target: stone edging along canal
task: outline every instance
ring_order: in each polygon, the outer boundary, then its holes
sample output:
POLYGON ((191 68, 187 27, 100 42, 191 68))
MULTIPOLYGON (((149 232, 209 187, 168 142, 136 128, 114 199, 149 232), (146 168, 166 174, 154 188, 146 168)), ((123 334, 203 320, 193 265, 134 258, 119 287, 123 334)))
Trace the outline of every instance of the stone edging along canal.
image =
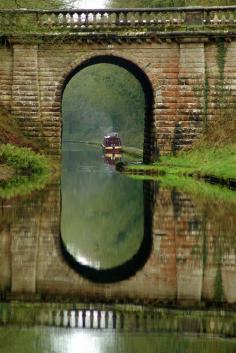
POLYGON ((210 335, 234 338, 236 337, 236 311, 230 311, 218 309, 201 310, 187 309, 175 309, 157 308, 134 305, 117 304, 113 305, 101 304, 90 304, 78 303, 71 304, 49 303, 0 303, 0 326, 12 325, 29 326, 40 326, 85 329, 117 330, 127 332, 150 332, 180 333, 204 335, 210 335))

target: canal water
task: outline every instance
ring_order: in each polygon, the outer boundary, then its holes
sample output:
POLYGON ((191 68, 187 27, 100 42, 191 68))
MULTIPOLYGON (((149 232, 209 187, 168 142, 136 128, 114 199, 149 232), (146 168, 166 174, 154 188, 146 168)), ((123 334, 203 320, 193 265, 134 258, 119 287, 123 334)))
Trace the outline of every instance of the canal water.
POLYGON ((236 199, 235 192, 187 179, 161 178, 157 181, 133 178, 118 174, 114 167, 114 156, 104 156, 100 148, 81 144, 68 144, 64 146, 61 181, 56 176, 42 189, 26 194, 7 198, 2 196, 0 210, 0 353, 38 353, 109 352, 150 352, 207 353, 236 352, 236 199))

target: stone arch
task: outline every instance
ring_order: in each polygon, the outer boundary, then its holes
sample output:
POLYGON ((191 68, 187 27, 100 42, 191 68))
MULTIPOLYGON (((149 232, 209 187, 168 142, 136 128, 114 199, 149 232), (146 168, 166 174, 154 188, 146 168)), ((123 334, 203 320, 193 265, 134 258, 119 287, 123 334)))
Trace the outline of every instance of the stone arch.
POLYGON ((136 63, 133 59, 131 60, 121 56, 107 53, 103 54, 97 55, 86 55, 78 59, 71 63, 67 71, 63 75, 59 81, 56 92, 56 102, 60 104, 60 109, 61 107, 63 93, 67 84, 74 75, 85 68, 89 66, 101 63, 107 63, 116 65, 121 67, 125 69, 135 76, 140 83, 143 89, 145 98, 145 106, 144 129, 144 152, 143 156, 144 162, 148 163, 154 161, 157 153, 155 149, 154 117, 153 109, 154 105, 154 98, 153 87, 150 79, 145 71, 145 68, 143 64, 136 63))

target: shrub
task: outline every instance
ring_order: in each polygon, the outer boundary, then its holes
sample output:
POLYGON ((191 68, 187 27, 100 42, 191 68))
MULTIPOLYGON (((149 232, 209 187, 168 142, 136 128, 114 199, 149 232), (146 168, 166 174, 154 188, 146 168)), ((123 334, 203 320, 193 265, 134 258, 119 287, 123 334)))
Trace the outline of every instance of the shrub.
POLYGON ((6 144, 4 145, 0 145, 0 162, 5 163, 10 166, 14 167, 17 172, 29 175, 30 174, 34 174, 49 173, 50 167, 48 160, 44 157, 28 148, 15 146, 15 145, 6 144))

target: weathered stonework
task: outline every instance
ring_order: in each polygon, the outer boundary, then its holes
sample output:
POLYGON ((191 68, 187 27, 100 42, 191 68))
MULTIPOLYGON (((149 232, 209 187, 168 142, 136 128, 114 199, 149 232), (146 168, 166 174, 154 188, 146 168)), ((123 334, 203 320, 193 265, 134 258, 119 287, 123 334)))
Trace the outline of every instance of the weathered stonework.
POLYGON ((13 64, 12 51, 4 47, 0 47, 0 103, 3 108, 9 110, 11 109, 12 91, 12 68, 13 64))
POLYGON ((63 90, 72 76, 87 66, 102 62, 113 63, 124 67, 136 76, 142 85, 146 99, 146 110, 144 134, 144 160, 148 162, 156 159, 159 154, 165 154, 189 147, 205 127, 222 114, 230 114, 235 107, 236 85, 235 67, 236 43, 234 16, 236 8, 201 8, 173 9, 169 11, 162 9, 137 9, 81 11, 77 10, 42 12, 44 11, 18 11, 19 20, 18 24, 11 22, 11 13, 6 11, 0 13, 2 20, 0 28, 6 44, 0 46, 0 104, 17 116, 24 132, 34 139, 40 140, 49 153, 60 154, 62 125, 61 109, 63 90), (17 24, 18 35, 10 35, 17 24), (29 25, 24 19, 28 17, 33 22, 29 25))
MULTIPOLYGON (((184 44, 170 43, 114 44, 111 49, 107 44, 81 44, 76 43, 56 45, 50 44, 29 45, 21 44, 14 45, 8 49, 4 48, 0 49, 0 77, 1 89, 0 104, 17 116, 24 132, 34 139, 44 139, 47 143, 45 147, 55 154, 60 153, 61 139, 61 109, 63 89, 68 79, 81 68, 102 57, 106 63, 107 56, 112 63, 113 58, 124 59, 123 64, 131 62, 137 70, 137 75, 142 73, 150 83, 153 92, 147 92, 147 103, 152 105, 147 108, 148 112, 145 123, 145 138, 147 154, 157 154, 152 146, 159 150, 161 154, 188 147, 201 132, 203 127, 204 99, 204 90, 206 71, 208 76, 210 88, 208 94, 208 112, 207 121, 212 121, 219 115, 217 104, 220 98, 217 89, 219 81, 219 69, 217 65, 217 43, 205 44, 200 42, 184 44)), ((236 83, 234 58, 236 51, 236 43, 227 43, 227 52, 224 76, 224 81, 232 95, 236 95, 236 83)))

